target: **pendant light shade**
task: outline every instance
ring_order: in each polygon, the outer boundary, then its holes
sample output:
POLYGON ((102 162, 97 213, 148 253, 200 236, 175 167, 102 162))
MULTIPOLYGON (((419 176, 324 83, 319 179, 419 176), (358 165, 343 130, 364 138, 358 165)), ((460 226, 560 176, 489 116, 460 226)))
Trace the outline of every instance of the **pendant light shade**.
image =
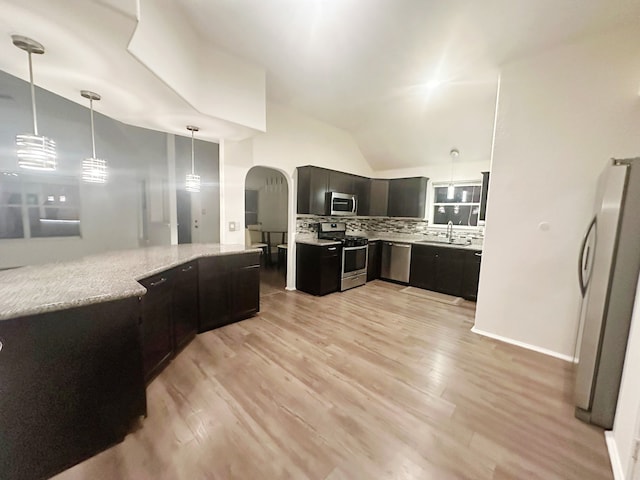
POLYGON ((186 175, 185 189, 190 192, 194 192, 195 193, 200 192, 200 176, 195 174, 195 166, 194 143, 194 132, 199 131, 199 127, 190 125, 186 127, 191 133, 191 173, 186 175))
POLYGON ((81 93, 82 97, 89 99, 90 105, 91 134, 92 144, 92 157, 86 158, 82 161, 82 180, 89 183, 97 183, 104 184, 107 180, 107 164, 105 160, 96 157, 94 124, 93 105, 93 101, 98 101, 102 98, 96 93, 84 90, 81 93))
POLYGON ((453 178, 454 160, 458 158, 460 152, 454 148, 450 150, 451 164, 451 172, 450 181, 449 185, 447 189, 447 200, 453 200, 455 197, 455 188, 453 182, 453 178))
POLYGON ((32 54, 44 54, 45 50, 41 44, 27 37, 13 34, 12 39, 14 45, 28 53, 29 70, 33 123, 33 133, 25 134, 20 134, 16 136, 16 144, 18 160, 18 166, 21 168, 45 171, 51 171, 55 170, 57 166, 56 157, 56 147, 55 142, 51 139, 38 134, 37 117, 35 98, 35 88, 33 79, 32 54))

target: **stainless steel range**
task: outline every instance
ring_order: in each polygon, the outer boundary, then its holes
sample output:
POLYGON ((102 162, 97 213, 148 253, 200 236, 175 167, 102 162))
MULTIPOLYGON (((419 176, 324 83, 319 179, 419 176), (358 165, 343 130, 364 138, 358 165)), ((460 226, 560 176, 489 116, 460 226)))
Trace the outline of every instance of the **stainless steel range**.
POLYGON ((341 291, 366 284, 368 257, 368 242, 367 237, 351 236, 346 235, 346 223, 340 223, 322 222, 318 224, 318 238, 339 241, 342 245, 341 291))

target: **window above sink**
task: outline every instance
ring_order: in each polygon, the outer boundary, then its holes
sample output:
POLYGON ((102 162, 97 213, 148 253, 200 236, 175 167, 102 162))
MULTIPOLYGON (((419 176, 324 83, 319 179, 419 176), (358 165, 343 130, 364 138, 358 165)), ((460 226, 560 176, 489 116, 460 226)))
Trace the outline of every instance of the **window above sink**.
POLYGON ((473 227, 478 226, 478 219, 480 211, 480 207, 482 187, 481 182, 453 182, 453 198, 448 198, 449 183, 434 184, 433 193, 434 202, 433 205, 433 220, 432 225, 447 225, 450 220, 454 226, 462 226, 473 227))

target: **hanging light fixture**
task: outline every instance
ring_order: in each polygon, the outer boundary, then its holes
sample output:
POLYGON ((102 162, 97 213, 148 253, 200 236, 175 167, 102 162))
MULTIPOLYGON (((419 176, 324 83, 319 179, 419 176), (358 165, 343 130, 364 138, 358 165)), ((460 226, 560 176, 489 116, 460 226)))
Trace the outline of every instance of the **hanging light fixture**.
POLYGON ((16 142, 18 161, 18 166, 22 168, 29 169, 47 171, 52 171, 56 169, 56 148, 55 143, 52 139, 39 135, 38 131, 32 63, 32 54, 44 54, 45 50, 41 44, 27 37, 19 35, 12 35, 12 40, 14 45, 28 53, 30 86, 31 88, 31 97, 33 120, 33 134, 20 134, 16 136, 16 142))
POLYGON ((200 131, 198 126, 187 125, 187 130, 191 131, 191 173, 186 175, 186 180, 185 187, 187 191, 196 193, 200 191, 200 176, 195 174, 195 167, 194 144, 194 132, 200 131))
POLYGON ((447 189, 447 199, 450 200, 454 199, 455 195, 455 188, 453 183, 453 179, 454 161, 459 155, 459 151, 454 148, 450 150, 451 164, 451 172, 450 181, 449 185, 447 189))
POLYGON ((107 179, 107 164, 105 160, 96 158, 93 106, 93 101, 99 101, 102 97, 96 93, 82 89, 81 94, 82 97, 89 99, 90 105, 91 134, 92 144, 92 158, 85 158, 82 162, 82 177, 83 181, 91 183, 106 183, 107 179))

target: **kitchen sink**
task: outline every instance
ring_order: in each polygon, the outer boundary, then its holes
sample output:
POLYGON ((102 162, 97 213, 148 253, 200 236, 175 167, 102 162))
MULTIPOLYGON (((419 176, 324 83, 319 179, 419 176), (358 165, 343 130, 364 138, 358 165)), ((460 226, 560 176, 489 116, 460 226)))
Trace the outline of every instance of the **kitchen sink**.
POLYGON ((441 245, 462 246, 466 246, 472 243, 468 240, 454 240, 450 241, 449 239, 444 238, 438 239, 420 240, 413 242, 418 244, 433 245, 441 245))

